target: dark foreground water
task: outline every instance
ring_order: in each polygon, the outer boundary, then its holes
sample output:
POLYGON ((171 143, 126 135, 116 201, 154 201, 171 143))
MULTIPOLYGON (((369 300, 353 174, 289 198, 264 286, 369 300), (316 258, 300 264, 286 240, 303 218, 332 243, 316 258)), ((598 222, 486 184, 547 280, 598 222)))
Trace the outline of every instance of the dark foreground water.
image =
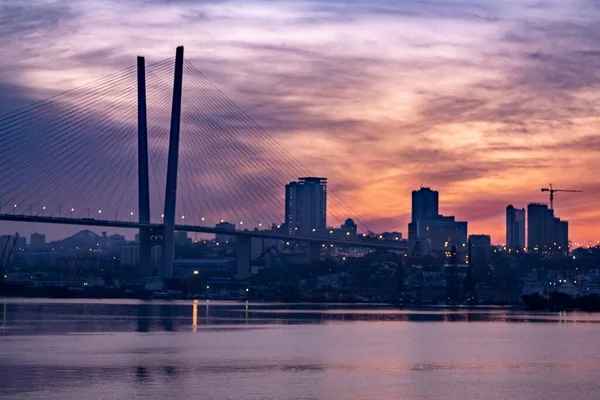
POLYGON ((529 313, 507 310, 400 310, 385 306, 373 307, 236 303, 111 301, 69 300, 64 301, 0 299, 0 399, 264 399, 442 399, 459 400, 518 399, 563 400, 600 398, 600 315, 581 313, 529 313))

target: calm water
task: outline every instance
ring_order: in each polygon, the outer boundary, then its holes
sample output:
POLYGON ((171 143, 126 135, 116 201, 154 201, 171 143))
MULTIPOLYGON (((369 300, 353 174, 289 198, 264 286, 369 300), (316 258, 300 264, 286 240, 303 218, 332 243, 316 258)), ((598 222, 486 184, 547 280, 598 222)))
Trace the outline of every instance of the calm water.
POLYGON ((455 400, 522 399, 600 399, 600 315, 581 313, 529 313, 506 310, 400 310, 384 306, 373 307, 197 302, 170 302, 0 299, 0 399, 254 399, 448 399, 455 400))

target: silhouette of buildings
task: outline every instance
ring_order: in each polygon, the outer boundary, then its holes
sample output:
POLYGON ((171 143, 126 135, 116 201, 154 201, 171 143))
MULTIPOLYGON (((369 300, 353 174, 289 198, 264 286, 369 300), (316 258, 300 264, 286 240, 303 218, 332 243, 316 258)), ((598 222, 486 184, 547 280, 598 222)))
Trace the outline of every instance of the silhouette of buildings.
POLYGON ((524 249, 526 244, 525 241, 525 209, 516 209, 513 205, 508 205, 506 209, 506 247, 511 250, 524 249))
POLYGON ((568 236, 568 222, 559 220, 561 219, 554 216, 554 211, 548 208, 548 204, 536 203, 530 203, 527 208, 527 247, 529 252, 567 254, 569 249, 568 236))
POLYGON ((184 231, 178 231, 174 233, 174 242, 176 246, 182 246, 191 245, 192 241, 191 238, 188 238, 188 233, 184 231))
POLYGON ((423 186, 420 190, 412 192, 412 207, 411 222, 431 220, 435 219, 439 213, 439 193, 423 186))
POLYGON ((34 233, 30 235, 30 246, 31 250, 36 251, 38 251, 43 250, 46 244, 46 237, 44 234, 34 233))
POLYGON ((327 179, 316 177, 304 177, 295 182, 291 182, 285 186, 285 229, 288 234, 308 235, 314 232, 322 231, 326 229, 327 206, 327 179))
MULTIPOLYGON (((216 242, 220 244, 231 243, 233 239, 233 236, 224 234, 217 234, 216 237, 216 242)), ((235 224, 223 221, 223 222, 216 224, 215 228, 229 231, 234 231, 235 229, 235 224)))
POLYGON ((469 264, 476 265, 481 265, 488 264, 491 259, 491 237, 488 235, 479 234, 475 235, 470 235, 469 238, 471 245, 471 254, 472 260, 469 260, 469 264))
POLYGON ((380 235, 382 240, 384 240, 393 241, 391 240, 397 241, 402 240, 402 234, 403 233, 394 231, 395 232, 384 232, 380 235))
POLYGON ((441 252, 446 253, 454 245, 462 251, 462 247, 466 247, 467 237, 467 222, 456 221, 454 216, 445 216, 439 214, 439 193, 428 188, 422 188, 412 192, 412 217, 409 226, 409 248, 420 248, 420 253, 424 255, 434 252, 441 252))
POLYGON ((357 226, 355 222, 350 218, 348 218, 341 227, 342 230, 346 236, 356 237, 357 233, 357 226))
POLYGON ((333 228, 325 230, 320 230, 310 231, 309 234, 315 235, 311 232, 318 232, 321 236, 325 238, 348 239, 356 239, 357 235, 357 226, 355 222, 350 217, 338 228, 333 228))
POLYGON ((126 245, 121 247, 120 265, 125 266, 136 266, 139 261, 140 249, 140 245, 126 245))

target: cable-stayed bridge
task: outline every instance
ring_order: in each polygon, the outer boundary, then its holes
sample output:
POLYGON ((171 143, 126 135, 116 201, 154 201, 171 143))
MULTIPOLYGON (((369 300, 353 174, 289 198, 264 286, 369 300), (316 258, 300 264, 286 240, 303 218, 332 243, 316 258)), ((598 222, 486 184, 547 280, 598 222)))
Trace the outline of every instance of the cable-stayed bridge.
MULTIPOLYGON (((183 56, 183 47, 179 47, 175 57, 146 66, 144 57, 138 57, 137 64, 85 85, 0 117, 0 220, 21 222, 132 228, 140 230, 140 276, 149 276, 150 242, 159 240, 163 248, 160 276, 171 277, 173 269, 175 230, 235 236, 239 275, 245 275, 250 267, 251 238, 273 239, 308 243, 314 257, 318 257, 324 244, 405 251, 403 243, 379 242, 360 237, 336 238, 331 230, 296 232, 290 227, 283 228, 284 185, 300 176, 312 176, 310 172, 183 56), (234 223, 236 230, 218 228, 217 223, 226 221, 234 223)), ((369 229, 368 221, 363 220, 339 197, 330 191, 327 198, 328 225, 339 225, 350 216, 364 229, 369 229)))

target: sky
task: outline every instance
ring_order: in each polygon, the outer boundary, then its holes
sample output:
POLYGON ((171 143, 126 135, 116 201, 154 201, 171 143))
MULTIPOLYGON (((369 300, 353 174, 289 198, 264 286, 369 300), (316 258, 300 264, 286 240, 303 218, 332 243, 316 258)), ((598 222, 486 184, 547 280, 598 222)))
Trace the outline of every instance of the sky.
POLYGON ((72 88, 133 64, 137 55, 145 55, 150 62, 173 56, 176 45, 185 45, 186 57, 316 175, 328 177, 330 187, 376 229, 406 231, 410 216, 410 192, 422 185, 440 191, 440 212, 469 222, 469 234, 490 234, 494 243, 504 242, 506 205, 524 207, 530 202, 548 202, 548 195, 539 190, 551 183, 557 188, 580 189, 585 193, 556 194, 555 213, 570 223, 570 239, 583 243, 600 240, 599 157, 600 3, 594 0, 550 1, 433 0, 259 1, 34 1, 0 1, 0 115, 72 88))

